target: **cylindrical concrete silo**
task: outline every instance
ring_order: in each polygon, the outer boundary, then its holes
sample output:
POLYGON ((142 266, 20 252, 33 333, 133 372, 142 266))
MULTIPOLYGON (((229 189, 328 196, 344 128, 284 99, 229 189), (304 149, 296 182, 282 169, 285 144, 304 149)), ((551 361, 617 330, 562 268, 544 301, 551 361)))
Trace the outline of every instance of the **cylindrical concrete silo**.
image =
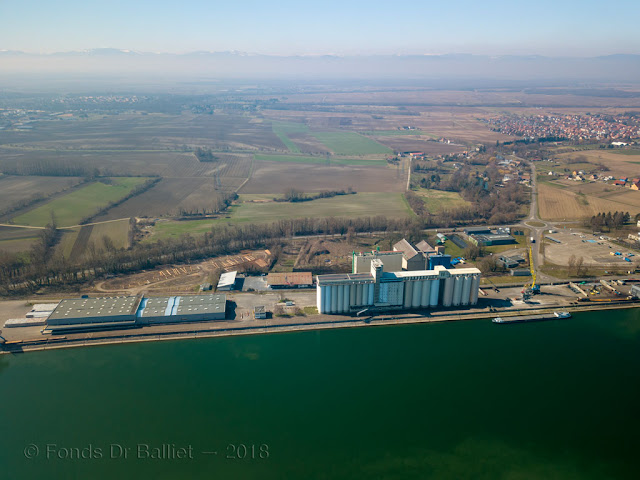
POLYGON ((374 296, 374 284, 372 283, 370 284, 368 284, 368 300, 367 304, 369 305, 373 305, 375 301, 374 296))
POLYGON ((453 306, 458 306, 461 304, 461 300, 463 283, 463 277, 457 274, 454 278, 454 289, 452 303, 453 306))
POLYGON ((343 300, 341 312, 345 313, 349 311, 350 290, 350 286, 349 284, 345 284, 344 286, 343 284, 343 300))
POLYGON ((413 287, 411 282, 405 281, 404 282, 404 286, 403 307, 406 308, 410 308, 412 304, 413 287))
POLYGON ((420 306, 423 307, 427 307, 429 304, 430 296, 431 280, 429 279, 425 279, 422 284, 422 288, 420 306))
POLYGON ((353 285, 350 285, 349 306, 353 306, 357 305, 356 299, 357 289, 357 285, 355 284, 351 284, 353 285))
POLYGON ((469 304, 471 288, 472 287, 473 279, 470 275, 465 275, 463 279, 463 288, 462 292, 461 305, 465 305, 465 306, 469 304))
POLYGON ((337 296, 336 308, 335 313, 339 313, 342 312, 344 296, 344 292, 343 285, 339 285, 336 287, 337 291, 337 296))
POLYGON ((318 284, 317 289, 317 306, 318 312, 322 314, 325 313, 324 305, 323 304, 326 287, 320 286, 318 284))
POLYGON ((336 313, 338 308, 338 297, 337 292, 339 287, 335 285, 331 285, 330 290, 331 288, 331 292, 330 296, 331 298, 330 302, 331 306, 329 313, 336 313))
POLYGON ((435 278, 435 279, 431 281, 431 288, 429 306, 434 307, 438 305, 441 281, 439 278, 435 278))
POLYGON ((416 308, 420 306, 422 289, 422 281, 416 279, 413 283, 412 302, 411 307, 416 308))
POLYGON ((480 276, 481 275, 478 274, 474 275, 471 289, 470 300, 470 304, 472 305, 476 305, 478 301, 479 290, 480 284, 480 276))
POLYGON ((331 309, 331 287, 329 286, 323 286, 323 305, 324 313, 329 313, 331 309))
POLYGON ((444 288, 443 301, 442 303, 444 307, 450 307, 452 304, 453 293, 454 287, 454 279, 451 277, 449 277, 444 280, 444 288))

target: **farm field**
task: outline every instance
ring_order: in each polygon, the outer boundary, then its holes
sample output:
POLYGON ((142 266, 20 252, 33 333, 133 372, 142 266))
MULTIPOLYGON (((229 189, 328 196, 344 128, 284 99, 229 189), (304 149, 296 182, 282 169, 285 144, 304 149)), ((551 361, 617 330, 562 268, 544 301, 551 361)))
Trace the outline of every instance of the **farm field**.
POLYGON ((174 238, 178 238, 185 234, 196 236, 209 232, 214 224, 224 222, 229 222, 232 220, 223 218, 213 219, 188 220, 164 220, 158 221, 152 229, 152 234, 142 241, 147 243, 156 241, 161 239, 174 238))
POLYGON ((187 177, 189 178, 164 178, 157 184, 150 189, 122 203, 96 218, 95 222, 133 217, 158 217, 168 215, 179 215, 182 210, 192 212, 198 211, 203 208, 211 209, 218 194, 214 187, 214 179, 210 177, 200 178, 187 177))
POLYGON ((30 165, 36 166, 44 162, 55 164, 65 164, 79 165, 97 169, 102 176, 117 176, 121 175, 142 176, 191 176, 212 175, 217 169, 217 163, 202 163, 191 153, 174 152, 165 150, 153 152, 145 151, 75 151, 36 149, 0 148, 0 170, 7 168, 19 168, 28 169, 30 165))
POLYGON ((387 163, 384 158, 367 158, 367 159, 319 156, 291 155, 257 154, 253 157, 258 161, 283 162, 326 165, 383 165, 387 163))
POLYGON ((123 113, 116 115, 96 116, 86 120, 72 119, 33 122, 31 131, 0 131, 0 143, 18 146, 28 145, 30 149, 77 151, 155 151, 159 154, 168 150, 180 151, 184 144, 204 146, 219 150, 257 150, 261 148, 272 150, 281 150, 285 147, 274 133, 270 124, 244 115, 219 114, 213 115, 200 115, 184 112, 179 114, 153 114, 123 113))
POLYGON ((0 213, 15 204, 32 198, 36 195, 40 195, 44 198, 52 194, 69 188, 81 182, 82 179, 78 177, 57 177, 0 175, 0 213))
POLYGON ((354 195, 347 195, 296 203, 282 202, 272 202, 274 194, 246 194, 240 195, 240 204, 231 207, 228 218, 211 219, 187 221, 174 221, 170 220, 157 222, 151 235, 144 240, 149 242, 171 237, 176 238, 186 233, 193 235, 202 234, 210 230, 215 223, 252 223, 273 222, 288 218, 319 217, 351 217, 384 215, 394 218, 411 216, 413 214, 404 200, 401 193, 358 193, 354 195))
POLYGON ((395 151, 403 152, 412 151, 418 151, 423 152, 428 155, 445 155, 455 153, 461 153, 469 148, 463 145, 442 143, 421 137, 412 136, 398 137, 389 136, 378 138, 379 142, 382 143, 395 151))
POLYGON ((640 206, 635 206, 623 203, 607 198, 600 198, 590 195, 580 195, 567 189, 558 188, 547 183, 538 184, 538 195, 539 213, 541 218, 547 220, 573 220, 592 216, 602 212, 629 211, 632 216, 640 212, 640 206))
POLYGON ((443 211, 450 210, 462 207, 470 206, 471 204, 462 198, 459 193, 430 189, 420 188, 414 192, 421 197, 427 210, 431 213, 439 213, 443 211))
POLYGON ((346 190, 350 187, 357 192, 403 192, 407 181, 407 171, 401 167, 379 166, 365 166, 357 165, 353 166, 335 165, 301 164, 277 162, 256 161, 251 179, 242 188, 238 193, 245 194, 282 194, 287 189, 293 187, 306 192, 317 192, 325 190, 346 190))
POLYGON ((140 177, 119 177, 112 179, 112 184, 97 182, 91 184, 51 201, 46 204, 29 211, 12 219, 13 223, 21 225, 44 226, 51 222, 51 212, 55 213, 56 221, 60 227, 77 225, 82 219, 90 215, 100 208, 127 195, 135 186, 145 182, 148 178, 140 177))
POLYGON ((369 138, 354 132, 338 131, 340 132, 313 132, 310 133, 336 155, 342 155, 346 156, 355 155, 389 154, 393 153, 391 149, 369 138))
MULTIPOLYGON (((325 108, 328 101, 338 106, 340 101, 344 101, 341 111, 327 112, 308 109, 302 111, 264 110, 263 115, 282 121, 299 121, 303 119, 312 130, 347 128, 352 131, 371 133, 378 131, 394 132, 403 125, 410 125, 417 128, 424 136, 431 138, 445 138, 462 142, 477 143, 486 142, 491 143, 509 141, 515 138, 491 130, 479 118, 489 117, 508 112, 515 113, 526 109, 509 107, 440 106, 436 105, 439 101, 459 103, 461 96, 466 96, 466 92, 439 92, 413 92, 412 94, 400 92, 386 92, 381 95, 357 92, 350 94, 293 95, 289 97, 290 103, 295 98, 300 98, 303 104, 314 103, 314 99, 325 108), (403 110, 393 106, 400 98, 405 105, 415 100, 415 106, 410 106, 403 110), (388 105, 374 103, 390 101, 388 105), (439 100, 431 100, 432 96, 438 96, 439 100), (357 105, 353 102, 366 103, 357 105), (425 102, 432 104, 426 107, 425 102)), ((480 93, 472 101, 487 102, 484 95, 480 93)), ((405 142, 409 142, 416 136, 412 135, 393 135, 397 137, 405 136, 405 142)), ((499 103, 506 103, 514 100, 499 99, 499 103)), ((413 150, 413 148, 400 148, 401 151, 413 150)), ((382 143, 383 134, 376 138, 382 143)))
POLYGON ((636 191, 626 187, 616 186, 611 183, 595 182, 585 183, 568 180, 558 180, 550 183, 550 185, 559 187, 578 194, 583 194, 589 197, 596 197, 602 199, 620 203, 626 205, 630 208, 636 207, 640 208, 640 191, 636 191))
MULTIPOLYGON (((618 177, 630 177, 628 178, 640 177, 640 154, 633 154, 633 151, 625 151, 626 154, 606 149, 597 149, 593 150, 584 150, 573 152, 564 153, 558 156, 560 159, 573 158, 584 156, 590 163, 589 168, 594 169, 597 164, 601 163, 607 166, 611 170, 603 173, 618 177)), ((572 170, 576 168, 585 168, 579 165, 576 166, 572 164, 565 166, 572 170)))
POLYGON ((129 247, 129 234, 130 226, 129 219, 123 219, 119 220, 95 224, 85 225, 68 231, 64 234, 58 246, 58 251, 62 253, 65 258, 72 262, 76 262, 80 260, 86 251, 87 246, 93 243, 97 249, 101 249, 105 248, 105 237, 108 237, 112 245, 116 248, 125 248, 129 247))
POLYGON ((240 205, 234 209, 231 218, 233 222, 270 222, 288 218, 318 217, 350 217, 383 215, 396 218, 413 215, 400 193, 372 193, 366 192, 353 195, 347 195, 296 203, 282 202, 268 202, 274 197, 270 195, 240 195, 240 205))
POLYGON ((8 252, 12 253, 29 249, 32 244, 36 241, 41 231, 40 229, 10 227, 0 226, 0 252, 8 252))
POLYGON ((299 123, 284 122, 272 121, 272 128, 273 131, 283 143, 291 153, 301 153, 301 151, 291 138, 291 134, 305 133, 309 130, 307 126, 299 123))
POLYGON ((409 135, 414 136, 420 136, 424 135, 434 138, 427 133, 420 130, 397 130, 379 130, 359 131, 360 134, 363 135, 375 137, 396 136, 405 136, 409 135))

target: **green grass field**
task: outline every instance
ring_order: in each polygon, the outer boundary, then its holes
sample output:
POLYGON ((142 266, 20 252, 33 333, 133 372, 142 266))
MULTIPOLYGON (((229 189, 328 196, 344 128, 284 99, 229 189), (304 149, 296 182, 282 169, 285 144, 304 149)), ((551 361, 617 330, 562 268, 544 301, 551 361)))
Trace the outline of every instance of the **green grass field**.
POLYGON ((420 136, 424 135, 433 138, 438 138, 435 136, 427 133, 420 130, 375 130, 371 131, 362 131, 357 133, 368 136, 386 137, 387 136, 408 136, 406 135, 415 136, 420 136))
POLYGON ((288 137, 288 133, 305 133, 309 130, 307 126, 303 124, 286 122, 272 121, 272 130, 292 153, 300 153, 300 151, 296 144, 288 137))
POLYGON ((427 210, 432 213, 439 213, 444 211, 472 205, 462 198, 459 193, 438 190, 419 188, 414 192, 421 197, 427 210))
POLYGON ((280 162, 303 163, 315 164, 346 165, 366 165, 377 166, 386 164, 386 162, 383 158, 377 159, 365 159, 343 158, 319 156, 289 155, 256 154, 255 154, 254 159, 258 161, 271 161, 280 162))
POLYGON ((117 177, 112 179, 112 185, 99 182, 95 182, 49 202, 12 219, 13 223, 21 225, 44 226, 51 222, 51 212, 54 213, 58 226, 62 227, 76 225, 84 218, 94 213, 100 208, 129 194, 134 187, 146 181, 147 177, 117 177))
POLYGON ((75 242, 79 233, 80 229, 79 227, 64 232, 56 249, 67 259, 69 259, 75 242))
POLYGON ((321 142, 336 155, 344 155, 346 156, 353 155, 392 154, 391 149, 369 138, 354 132, 311 132, 312 135, 321 142))
POLYGON ((351 217, 383 215, 394 218, 410 216, 414 214, 404 201, 401 193, 359 193, 352 195, 347 195, 296 203, 278 202, 252 203, 251 200, 271 200, 275 195, 266 194, 240 195, 240 204, 232 207, 229 213, 230 218, 211 219, 188 221, 167 221, 157 222, 153 230, 153 234, 144 241, 151 242, 167 238, 177 238, 186 233, 193 235, 199 235, 208 232, 215 223, 255 223, 272 222, 289 218, 318 217, 351 217))
POLYGON ((129 229, 130 231, 129 219, 121 219, 123 220, 105 222, 94 225, 89 242, 90 240, 101 246, 103 237, 109 237, 116 248, 129 248, 129 229))
POLYGON ((296 203, 283 202, 257 203, 250 203, 251 200, 271 199, 274 195, 240 195, 241 204, 232 212, 232 220, 236 222, 271 222, 288 218, 317 217, 352 217, 380 215, 394 217, 408 216, 412 214, 403 200, 401 193, 365 193, 347 195, 296 203))
POLYGON ((201 235, 211 230, 211 227, 216 223, 232 221, 228 219, 206 219, 202 220, 178 221, 158 221, 153 229, 153 234, 142 241, 145 242, 154 242, 161 239, 174 238, 178 238, 184 234, 189 234, 195 236, 201 235))

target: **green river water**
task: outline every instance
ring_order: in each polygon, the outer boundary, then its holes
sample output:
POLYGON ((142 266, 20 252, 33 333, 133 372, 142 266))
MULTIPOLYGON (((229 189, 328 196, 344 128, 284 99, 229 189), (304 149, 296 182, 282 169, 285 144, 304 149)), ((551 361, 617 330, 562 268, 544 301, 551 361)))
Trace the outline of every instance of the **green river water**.
POLYGON ((92 347, 0 356, 0 479, 382 479, 640 479, 640 309, 585 313, 568 320, 514 325, 494 325, 489 320, 386 327, 371 327, 266 335, 92 347))

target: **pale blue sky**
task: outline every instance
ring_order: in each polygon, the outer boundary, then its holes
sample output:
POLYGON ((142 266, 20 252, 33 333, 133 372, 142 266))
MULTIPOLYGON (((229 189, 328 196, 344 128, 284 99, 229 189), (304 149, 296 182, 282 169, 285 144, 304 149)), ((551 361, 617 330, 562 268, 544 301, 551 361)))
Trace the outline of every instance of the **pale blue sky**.
POLYGON ((232 50, 271 54, 432 54, 445 53, 570 55, 587 56, 617 53, 640 53, 640 35, 637 29, 640 7, 639 0, 592 1, 479 1, 370 1, 328 0, 313 2, 282 0, 274 2, 246 0, 237 3, 199 0, 170 1, 166 0, 0 0, 0 49, 47 53, 51 52, 109 47, 154 52, 225 51, 232 50))

